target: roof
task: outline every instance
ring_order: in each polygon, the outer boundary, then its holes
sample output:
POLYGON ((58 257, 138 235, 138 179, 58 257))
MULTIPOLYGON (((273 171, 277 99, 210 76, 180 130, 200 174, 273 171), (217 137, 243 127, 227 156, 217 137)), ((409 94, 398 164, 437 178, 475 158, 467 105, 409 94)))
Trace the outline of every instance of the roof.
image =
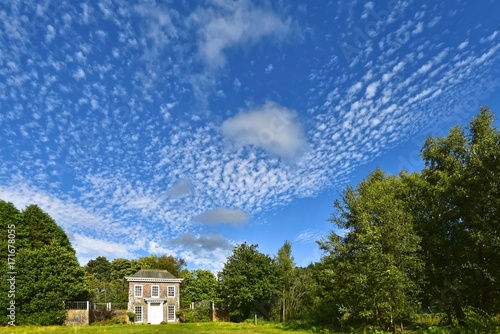
POLYGON ((139 282, 165 282, 178 283, 182 282, 183 278, 177 278, 166 270, 148 269, 142 269, 130 277, 125 277, 126 281, 139 282))
POLYGON ((176 277, 166 270, 148 269, 142 269, 130 277, 139 278, 165 278, 163 279, 170 278, 178 278, 176 277))

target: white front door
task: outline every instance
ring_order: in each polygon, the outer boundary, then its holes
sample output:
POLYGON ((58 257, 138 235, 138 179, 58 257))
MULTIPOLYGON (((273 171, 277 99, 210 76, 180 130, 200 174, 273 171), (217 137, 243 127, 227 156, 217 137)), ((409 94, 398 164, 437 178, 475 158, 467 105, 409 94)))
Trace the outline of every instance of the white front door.
POLYGON ((148 323, 153 324, 160 324, 163 320, 163 308, 161 303, 151 303, 149 307, 148 322, 148 323))

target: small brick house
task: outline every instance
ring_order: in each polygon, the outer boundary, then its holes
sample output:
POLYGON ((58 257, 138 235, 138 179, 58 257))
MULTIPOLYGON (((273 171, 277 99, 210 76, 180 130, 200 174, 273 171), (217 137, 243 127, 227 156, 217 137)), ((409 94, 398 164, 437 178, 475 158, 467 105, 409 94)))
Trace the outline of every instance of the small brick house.
POLYGON ((135 323, 140 323, 159 324, 163 322, 174 322, 178 321, 176 313, 180 305, 180 284, 183 279, 177 278, 165 270, 142 269, 131 277, 124 277, 129 283, 129 295, 128 310, 136 314, 135 323))

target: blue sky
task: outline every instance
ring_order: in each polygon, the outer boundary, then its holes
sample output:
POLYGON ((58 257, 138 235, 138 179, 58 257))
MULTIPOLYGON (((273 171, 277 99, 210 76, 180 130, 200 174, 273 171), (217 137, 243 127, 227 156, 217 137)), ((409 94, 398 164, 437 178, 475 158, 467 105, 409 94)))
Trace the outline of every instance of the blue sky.
POLYGON ((327 221, 333 211, 332 203, 346 185, 359 183, 376 165, 393 174, 402 168, 415 172, 423 166, 417 155, 427 135, 444 135, 453 124, 465 125, 483 104, 499 113, 500 69, 500 2, 491 1, 317 1, 313 2, 230 0, 136 2, 114 1, 12 1, 0 3, 0 198, 22 207, 36 202, 66 230, 82 264, 98 256, 132 258, 149 254, 177 255, 187 260, 189 268, 220 269, 236 242, 258 243, 261 251, 273 255, 285 240, 291 240, 297 265, 306 265, 322 255, 315 242, 334 228, 327 221))

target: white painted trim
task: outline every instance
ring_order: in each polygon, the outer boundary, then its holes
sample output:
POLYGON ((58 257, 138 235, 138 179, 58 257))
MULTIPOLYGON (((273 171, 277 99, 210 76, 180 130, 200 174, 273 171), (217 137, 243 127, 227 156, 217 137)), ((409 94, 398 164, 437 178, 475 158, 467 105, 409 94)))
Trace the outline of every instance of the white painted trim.
POLYGON ((176 296, 176 287, 172 285, 168 285, 170 286, 167 286, 167 298, 175 298, 176 296), (169 290, 171 289, 168 289, 172 287, 174 291, 174 293, 172 297, 169 293, 171 292, 169 290))
POLYGON ((151 285, 151 298, 159 298, 160 296, 160 285, 156 284, 155 285, 151 285), (158 289, 157 288, 158 294, 155 296, 153 296, 153 287, 157 287, 158 289))
POLYGON ((175 322, 177 318, 176 315, 176 306, 174 305, 167 305, 167 322, 175 322), (169 313, 168 311, 169 307, 173 307, 174 309, 174 319, 172 320, 171 321, 169 317, 169 313))
POLYGON ((142 320, 140 321, 135 321, 134 319, 134 323, 136 322, 140 323, 144 322, 144 307, 139 305, 140 306, 135 305, 133 310, 134 314, 136 312, 136 308, 139 307, 141 308, 141 314, 142 320))
POLYGON ((139 298, 143 297, 144 291, 143 291, 144 289, 142 284, 134 284, 134 297, 139 298), (136 294, 136 287, 137 287, 140 286, 141 288, 141 294, 139 295, 136 294))
POLYGON ((184 280, 181 278, 150 278, 130 277, 125 277, 125 279, 129 282, 144 282, 163 283, 180 283, 184 280))
POLYGON ((166 302, 166 299, 164 298, 144 298, 144 302, 145 301, 148 303, 155 303, 162 302, 160 303, 166 302))

